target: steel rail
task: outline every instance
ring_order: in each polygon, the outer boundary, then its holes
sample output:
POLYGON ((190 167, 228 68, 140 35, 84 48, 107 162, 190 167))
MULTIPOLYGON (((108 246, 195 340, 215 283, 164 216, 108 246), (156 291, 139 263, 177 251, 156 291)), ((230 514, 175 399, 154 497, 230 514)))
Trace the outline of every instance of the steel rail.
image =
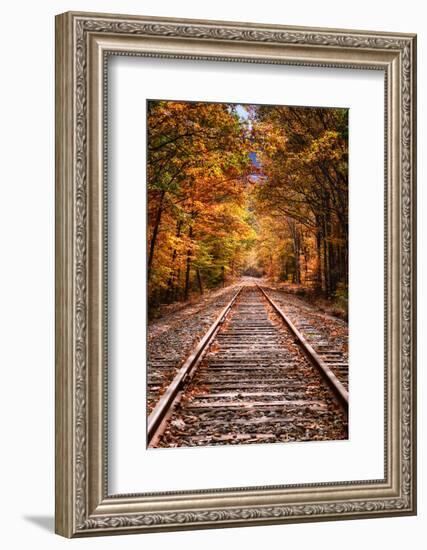
POLYGON ((215 337, 218 330, 228 315, 243 287, 241 285, 237 291, 206 332, 196 347, 183 364, 173 379, 166 391, 160 398, 156 405, 150 414, 147 421, 147 446, 150 447, 151 442, 156 436, 159 428, 177 396, 181 390, 185 382, 200 362, 204 354, 204 352, 215 337))
POLYGON ((349 395, 347 390, 328 366, 308 342, 300 331, 299 331, 280 307, 265 291, 259 284, 256 285, 279 316, 284 322, 296 338, 297 342, 309 360, 319 371, 332 390, 339 403, 348 416, 348 409, 349 395))

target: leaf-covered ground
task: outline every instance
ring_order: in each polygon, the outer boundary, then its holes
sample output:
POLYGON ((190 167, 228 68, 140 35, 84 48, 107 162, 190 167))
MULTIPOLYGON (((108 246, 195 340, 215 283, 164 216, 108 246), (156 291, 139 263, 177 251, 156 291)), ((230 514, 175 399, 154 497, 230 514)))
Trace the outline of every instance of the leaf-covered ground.
MULTIPOLYGON (((252 280, 243 280, 249 283, 242 291, 199 366, 192 380, 185 387, 178 403, 173 409, 165 430, 152 446, 159 447, 174 447, 274 443, 295 441, 335 440, 348 438, 347 421, 344 413, 333 398, 319 371, 305 356, 292 334, 252 280)), ((291 311, 295 322, 309 319, 311 329, 306 331, 308 338, 317 338, 317 342, 327 340, 317 327, 320 320, 311 308, 307 311, 303 304, 288 303, 286 308, 291 311)), ((327 331, 337 337, 339 331, 332 327, 333 319, 328 319, 327 331)), ((276 301, 283 300, 281 293, 275 292, 276 301)))
MULTIPOLYGON (((243 284, 251 279, 244 278, 222 289, 207 292, 190 304, 169 306, 164 309, 160 318, 150 323, 148 329, 148 357, 147 376, 148 384, 147 411, 151 410, 171 381, 179 368, 214 320, 236 291, 239 284, 243 284)), ((298 320, 303 316, 323 334, 326 339, 348 359, 348 326, 345 321, 327 314, 298 297, 275 288, 267 282, 260 280, 271 296, 283 309, 294 323, 298 325, 298 320)), ((310 341, 310 333, 305 333, 306 338, 310 341)))
POLYGON ((148 387, 147 406, 148 412, 151 410, 193 348, 198 342, 237 290, 238 284, 236 283, 218 290, 207 292, 202 296, 185 305, 175 304, 164 309, 160 318, 148 324, 147 357, 148 361, 147 372, 148 387))
POLYGON ((341 319, 325 312, 323 307, 321 309, 299 297, 293 294, 283 291, 276 285, 266 283, 265 288, 269 290, 269 295, 273 298, 307 339, 310 343, 311 337, 310 332, 306 331, 304 327, 299 326, 302 317, 311 325, 315 327, 317 332, 320 332, 329 343, 337 350, 341 351, 344 357, 348 362, 348 323, 341 319))

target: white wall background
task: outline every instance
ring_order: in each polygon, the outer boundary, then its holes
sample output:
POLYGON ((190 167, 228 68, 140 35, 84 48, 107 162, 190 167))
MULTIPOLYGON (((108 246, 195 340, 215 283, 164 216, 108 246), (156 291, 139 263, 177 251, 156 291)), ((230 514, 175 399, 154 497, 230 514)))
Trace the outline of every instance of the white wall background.
POLYGON ((422 213, 427 206, 422 186, 425 176, 424 160, 426 115, 423 98, 426 82, 422 3, 416 0, 407 0, 404 4, 391 0, 349 2, 338 0, 283 2, 272 0, 216 0, 210 3, 191 0, 146 0, 142 2, 102 0, 47 1, 43 3, 15 0, 2 6, 0 112, 1 189, 0 210, 0 307, 1 361, 0 408, 1 430, 0 483, 2 531, 1 540, 3 548, 56 548, 142 548, 159 549, 171 544, 180 549, 231 547, 238 545, 248 549, 263 547, 306 548, 313 546, 333 550, 381 547, 390 550, 403 548, 420 549, 427 530, 426 502, 427 490, 423 468, 426 441, 425 424, 426 410, 422 397, 426 389, 426 377, 423 371, 425 347, 423 336, 426 302, 422 281, 425 271, 425 262, 421 250, 424 241, 422 213), (303 25, 410 32, 419 33, 419 66, 418 79, 419 101, 419 251, 419 446, 419 515, 414 517, 157 534, 67 541, 53 534, 54 486, 54 110, 54 15, 71 9, 76 10, 303 25))

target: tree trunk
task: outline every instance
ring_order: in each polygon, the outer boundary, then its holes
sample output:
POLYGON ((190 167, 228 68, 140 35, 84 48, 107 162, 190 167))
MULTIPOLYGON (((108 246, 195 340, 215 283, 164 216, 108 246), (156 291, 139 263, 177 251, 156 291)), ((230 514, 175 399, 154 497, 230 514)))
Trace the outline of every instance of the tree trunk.
POLYGON ((288 218, 286 220, 292 239, 293 248, 294 256, 294 265, 295 271, 293 275, 293 281, 296 285, 301 283, 301 277, 300 254, 300 231, 295 221, 288 218))
POLYGON ((320 228, 317 228, 316 237, 316 241, 317 263, 317 268, 316 281, 317 287, 318 289, 322 289, 322 252, 321 247, 322 237, 320 228))
MULTIPOLYGON (((176 274, 175 263, 177 256, 177 250, 175 247, 172 254, 172 267, 170 276, 168 280, 168 290, 167 292, 170 299, 172 301, 174 293, 174 287, 176 287, 176 274)), ((182 220, 177 221, 176 237, 177 239, 180 237, 182 225, 182 220)))
POLYGON ((299 285, 301 282, 301 277, 300 254, 300 233, 298 228, 295 224, 292 231, 293 239, 293 244, 295 263, 295 273, 294 282, 299 285))
POLYGON ((163 189, 160 196, 159 205, 157 211, 154 227, 149 249, 148 265, 147 270, 147 280, 150 280, 152 264, 154 255, 156 241, 161 221, 161 218, 163 210, 163 203, 165 192, 163 189))
POLYGON ((180 297, 180 287, 181 273, 181 269, 182 268, 178 267, 176 280, 176 284, 174 289, 173 290, 173 300, 171 301, 177 301, 180 297))
POLYGON ((330 257, 329 261, 330 271, 330 288, 331 296, 335 292, 337 283, 337 265, 338 261, 337 258, 337 250, 334 244, 330 243, 329 250, 330 257))
POLYGON ((301 274, 300 253, 300 232, 297 226, 295 234, 295 247, 296 269, 296 284, 301 284, 301 274))
POLYGON ((200 293, 202 296, 203 294, 203 288, 201 276, 199 267, 198 269, 197 267, 196 271, 197 277, 200 293))
POLYGON ((323 248, 324 264, 325 286, 325 292, 329 297, 331 293, 330 262, 330 244, 328 238, 329 237, 328 224, 325 215, 324 219, 323 236, 323 248))
POLYGON ((191 261, 192 249, 192 242, 193 230, 192 225, 190 225, 188 235, 189 236, 190 244, 187 250, 186 269, 185 279, 184 296, 184 301, 188 301, 189 296, 190 278, 191 261))

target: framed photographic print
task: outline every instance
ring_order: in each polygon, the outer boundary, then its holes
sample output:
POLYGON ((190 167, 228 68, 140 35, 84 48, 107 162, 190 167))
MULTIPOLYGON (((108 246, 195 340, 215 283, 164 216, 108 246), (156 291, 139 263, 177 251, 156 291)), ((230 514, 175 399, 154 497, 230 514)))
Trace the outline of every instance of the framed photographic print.
POLYGON ((415 351, 415 139, 416 37, 410 34, 306 28, 69 12, 56 17, 56 532, 67 537, 416 514, 415 351))

